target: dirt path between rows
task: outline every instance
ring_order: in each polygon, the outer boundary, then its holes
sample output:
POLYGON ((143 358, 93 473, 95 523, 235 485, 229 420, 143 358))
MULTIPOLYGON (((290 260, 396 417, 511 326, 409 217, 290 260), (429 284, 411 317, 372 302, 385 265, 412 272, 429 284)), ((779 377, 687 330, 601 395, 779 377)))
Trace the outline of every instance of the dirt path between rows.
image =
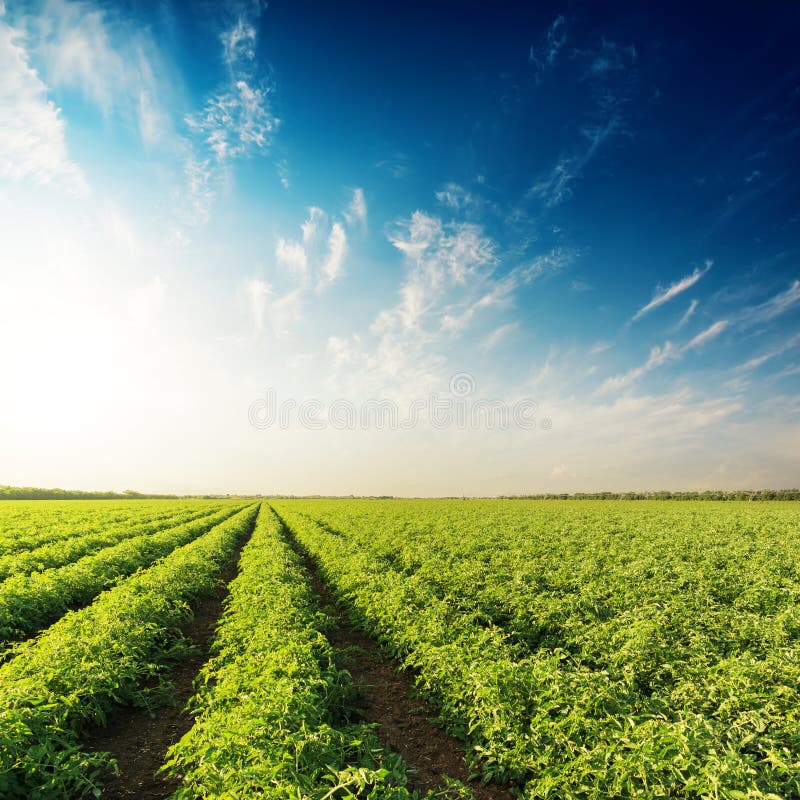
POLYGON ((94 730, 83 737, 83 747, 90 752, 109 752, 117 761, 119 774, 109 772, 102 776, 102 800, 164 800, 181 785, 179 780, 155 775, 165 761, 168 748, 182 737, 192 726, 194 719, 183 711, 188 701, 194 693, 194 680, 202 666, 208 659, 217 621, 221 615, 229 584, 237 574, 240 552, 251 536, 243 537, 227 565, 220 572, 221 583, 213 595, 202 599, 193 606, 193 617, 181 628, 182 634, 194 644, 192 652, 169 671, 168 677, 174 684, 174 706, 163 706, 154 710, 154 717, 146 709, 126 707, 121 708, 109 718, 106 726, 94 730))
POLYGON ((430 790, 439 791, 446 789, 446 776, 469 785, 477 800, 512 800, 512 795, 505 787, 469 781, 469 771, 464 761, 464 744, 430 720, 437 714, 416 692, 412 675, 398 670, 398 665, 383 654, 378 644, 351 624, 321 577, 316 564, 297 541, 286 524, 282 521, 285 539, 300 557, 309 575, 311 586, 318 597, 321 609, 332 619, 332 628, 326 634, 334 649, 338 666, 349 671, 360 692, 356 710, 366 722, 378 724, 377 734, 381 743, 402 756, 409 770, 409 788, 424 794, 430 790))

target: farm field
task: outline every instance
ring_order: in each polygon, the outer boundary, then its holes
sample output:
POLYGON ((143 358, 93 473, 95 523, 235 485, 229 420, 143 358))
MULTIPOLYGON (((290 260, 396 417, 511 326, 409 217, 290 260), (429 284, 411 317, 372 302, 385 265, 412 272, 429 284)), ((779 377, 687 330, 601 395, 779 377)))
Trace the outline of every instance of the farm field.
POLYGON ((460 500, 244 500, 8 501, 0 512, 0 797, 285 798, 480 798, 800 798, 800 506, 791 502, 460 500))

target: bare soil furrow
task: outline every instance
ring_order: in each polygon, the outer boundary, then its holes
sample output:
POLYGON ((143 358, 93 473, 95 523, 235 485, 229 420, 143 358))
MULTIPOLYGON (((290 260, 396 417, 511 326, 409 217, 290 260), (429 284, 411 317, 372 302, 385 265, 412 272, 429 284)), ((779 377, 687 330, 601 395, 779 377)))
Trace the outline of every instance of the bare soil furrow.
POLYGON ((221 572, 221 582, 214 595, 202 599, 193 606, 193 616, 181 629, 183 634, 194 646, 190 653, 170 670, 168 677, 176 689, 171 697, 175 704, 161 706, 152 713, 144 708, 122 707, 109 719, 106 725, 90 731, 84 738, 84 745, 87 750, 95 752, 109 752, 117 762, 118 773, 109 772, 102 777, 103 790, 101 797, 105 800, 163 800, 178 788, 180 781, 156 774, 166 759, 167 750, 191 728, 194 719, 184 710, 194 691, 194 680, 203 665, 209 658, 217 622, 222 613, 229 583, 237 575, 239 556, 249 536, 241 541, 228 565, 221 572))
POLYGON ((320 607, 330 617, 331 627, 326 634, 334 649, 339 667, 349 671, 358 690, 356 711, 364 721, 378 724, 377 733, 382 744, 401 755, 409 768, 409 786, 423 795, 429 791, 443 791, 447 789, 447 777, 468 784, 477 800, 511 800, 512 796, 506 787, 468 780, 470 776, 464 758, 464 744, 430 720, 437 714, 417 693, 412 673, 399 670, 398 664, 385 655, 378 644, 351 623, 323 580, 313 559, 297 542, 288 527, 283 524, 284 534, 290 545, 300 556, 309 575, 311 586, 319 599, 320 607))

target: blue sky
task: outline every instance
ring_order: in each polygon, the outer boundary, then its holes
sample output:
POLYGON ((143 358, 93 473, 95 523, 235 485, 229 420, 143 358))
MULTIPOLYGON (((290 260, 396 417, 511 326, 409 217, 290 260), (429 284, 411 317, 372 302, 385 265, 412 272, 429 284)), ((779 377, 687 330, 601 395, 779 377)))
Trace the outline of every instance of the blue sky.
POLYGON ((791 3, 726 10, 695 4, 665 9, 619 4, 408 3, 178 3, 7 2, 0 13, 0 328, 7 350, 0 378, 0 482, 157 490, 442 494, 619 489, 787 486, 800 484, 800 187, 796 152, 800 143, 800 13, 791 3), (387 399, 403 410, 417 398, 452 397, 453 375, 469 373, 469 401, 536 402, 536 428, 416 424, 397 431, 371 425, 313 430, 295 418, 282 427, 252 424, 263 399, 319 401, 325 421, 338 398, 360 411, 367 400, 387 399))

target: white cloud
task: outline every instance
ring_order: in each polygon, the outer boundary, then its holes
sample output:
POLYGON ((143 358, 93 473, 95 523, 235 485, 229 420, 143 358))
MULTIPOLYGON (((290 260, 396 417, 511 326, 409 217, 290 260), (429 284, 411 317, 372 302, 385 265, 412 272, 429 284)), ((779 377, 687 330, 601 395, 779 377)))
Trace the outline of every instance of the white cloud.
POLYGON ((308 259, 306 251, 303 245, 294 241, 279 238, 276 244, 275 256, 279 265, 286 267, 292 272, 301 277, 305 276, 308 270, 308 259))
POLYGON ((163 140, 166 134, 165 132, 169 126, 166 115, 163 111, 155 102, 149 90, 142 89, 139 94, 139 104, 138 111, 140 136, 143 142, 148 145, 153 145, 163 140))
POLYGON ((551 471, 551 476, 559 478, 565 476, 568 471, 567 467, 562 464, 553 467, 551 471))
POLYGON ((286 159, 279 159, 276 163, 276 168, 281 185, 287 191, 291 185, 289 165, 286 159))
POLYGON ((351 201, 347 209, 344 213, 345 218, 351 227, 359 226, 362 230, 366 230, 367 220, 367 207, 364 193, 362 187, 354 189, 351 201))
POLYGON ((675 347, 669 340, 661 347, 656 346, 651 349, 648 359, 644 364, 632 369, 621 375, 607 378, 596 392, 599 396, 626 388, 654 369, 662 366, 669 361, 678 360, 689 351, 701 347, 724 332, 729 326, 729 321, 721 320, 714 323, 691 339, 688 343, 680 347, 675 347))
POLYGON ((699 303, 696 299, 692 299, 689 306, 681 318, 676 326, 676 330, 683 328, 693 316, 699 304, 699 303))
POLYGON ((325 226, 327 216, 321 208, 310 206, 308 210, 309 217, 301 226, 303 242, 307 245, 313 242, 317 235, 321 227, 325 226))
POLYGON ((108 116, 117 102, 115 84, 119 83, 123 87, 127 86, 124 59, 112 44, 104 12, 79 2, 69 3, 58 0, 51 0, 47 7, 47 13, 40 21, 42 40, 41 48, 47 67, 47 73, 56 86, 79 90, 108 116))
POLYGON ((393 245, 405 255, 407 274, 400 291, 401 301, 396 307, 382 311, 374 324, 375 330, 386 330, 396 327, 409 331, 420 328, 429 314, 434 312, 438 321, 453 314, 438 306, 446 293, 459 286, 465 287, 476 274, 495 263, 494 243, 485 237, 478 226, 465 223, 442 224, 441 219, 416 211, 410 219, 399 224, 397 231, 389 238, 393 245))
POLYGON ((319 207, 310 206, 306 220, 301 224, 302 241, 278 236, 275 246, 275 260, 277 268, 273 284, 255 280, 248 283, 247 290, 256 306, 252 312, 256 314, 258 331, 264 327, 264 321, 268 318, 274 336, 282 338, 288 336, 305 315, 307 306, 324 290, 343 278, 347 251, 347 236, 343 224, 338 221, 329 222, 330 216, 319 207))
POLYGON ((258 289, 264 309, 263 316, 268 317, 274 336, 286 337, 303 318, 308 305, 319 301, 319 295, 331 285, 341 280, 345 272, 345 261, 348 249, 347 234, 342 223, 332 219, 324 210, 316 206, 308 206, 308 215, 300 227, 302 234, 302 241, 282 236, 277 239, 275 245, 275 263, 278 268, 273 285, 268 286, 269 299, 263 289, 258 289))
POLYGON ((334 222, 328 238, 328 251, 322 266, 319 288, 333 283, 340 279, 343 273, 343 266, 344 258, 347 248, 347 238, 343 226, 338 222, 334 222))
POLYGON ((796 334, 779 346, 772 349, 743 363, 737 367, 737 371, 750 371, 756 369, 765 363, 781 355, 797 346, 800 341, 800 334, 796 334))
POLYGON ((175 103, 166 66, 148 32, 132 25, 111 11, 83 2, 67 2, 63 0, 47 0, 44 13, 32 25, 37 39, 35 48, 49 82, 54 86, 78 91, 107 117, 117 114, 138 132, 146 146, 162 141, 172 131, 171 116, 167 109, 175 103))
POLYGON ((508 308, 512 303, 512 299, 513 293, 517 286, 516 276, 513 273, 505 277, 494 280, 486 292, 480 298, 475 305, 476 309, 489 308, 508 308))
POLYGON ((598 355, 609 350, 613 346, 611 342, 605 341, 598 341, 589 349, 587 355, 592 356, 598 355))
POLYGON ((694 349, 700 347, 712 339, 720 335, 729 325, 728 320, 721 320, 714 323, 697 335, 685 346, 684 350, 694 349))
POLYGON ((446 206, 455 210, 462 210, 476 201, 469 192, 458 184, 453 182, 450 182, 445 184, 441 190, 437 191, 435 195, 438 202, 446 206))
POLYGON ((652 370, 665 364, 669 359, 679 357, 679 353, 669 340, 662 347, 654 346, 651 350, 647 361, 642 365, 631 370, 624 374, 606 379, 599 389, 597 393, 601 395, 620 390, 627 387, 652 370))
POLYGON ((260 334, 267 330, 267 325, 276 338, 285 338, 302 319, 305 291, 303 287, 297 287, 278 293, 273 285, 260 278, 250 278, 244 282, 244 290, 250 315, 255 333, 260 334))
POLYGON ((532 186, 529 193, 544 200, 545 204, 549 207, 558 205, 570 197, 572 193, 571 185, 578 176, 578 171, 576 163, 572 157, 562 156, 552 169, 550 173, 532 186))
POLYGON ((0 20, 0 117, 4 121, 0 127, 0 177, 18 181, 29 180, 38 184, 56 184, 77 195, 86 193, 88 189, 81 167, 69 159, 65 137, 65 123, 60 111, 47 96, 48 88, 29 64, 29 55, 22 43, 22 33, 0 20))
POLYGON ((374 166, 389 173, 394 179, 399 180, 406 178, 411 171, 409 164, 409 159, 407 155, 401 152, 395 152, 390 158, 382 159, 375 163, 374 166))
POLYGON ((329 353, 342 368, 336 371, 337 390, 363 396, 379 391, 395 397, 409 398, 442 386, 446 373, 444 352, 453 338, 466 330, 478 312, 506 307, 516 282, 493 276, 497 261, 495 242, 484 235, 480 227, 464 223, 445 223, 438 217, 417 210, 409 219, 398 221, 388 239, 403 256, 404 276, 398 290, 397 301, 377 313, 369 329, 370 337, 363 340, 358 336, 338 337, 330 344, 329 353))
POLYGON ((713 261, 707 259, 703 269, 697 268, 689 275, 672 284, 665 289, 657 289, 656 293, 651 301, 637 311, 633 318, 634 322, 653 310, 659 307, 693 286, 706 274, 713 264, 713 261))
POLYGON ((767 322, 800 304, 800 280, 795 279, 786 290, 775 295, 763 303, 745 310, 741 317, 741 321, 747 326, 767 322))
POLYGON ((512 322, 500 326, 494 330, 481 342, 480 347, 483 352, 489 352, 495 348, 510 336, 519 330, 519 322, 512 322))
MULTIPOLYGON (((280 123, 273 111, 270 96, 273 90, 269 81, 258 74, 255 53, 257 38, 256 22, 261 12, 261 3, 253 3, 248 14, 239 17, 231 27, 221 32, 222 56, 228 72, 227 80, 207 97, 202 110, 183 115, 189 136, 187 163, 206 165, 208 186, 228 176, 226 171, 233 160, 266 153, 271 146, 280 123)), ((288 165, 281 158, 275 165, 283 188, 289 188, 288 165)))
POLYGON ((239 17, 234 25, 220 34, 220 39, 223 46, 223 61, 231 69, 241 62, 253 61, 255 57, 255 51, 257 36, 256 28, 252 21, 239 17))
POLYGON ((573 263, 577 256, 577 252, 571 248, 557 247, 546 253, 536 256, 529 265, 522 266, 512 273, 523 283, 530 283, 537 279, 557 273, 573 263))
POLYGON ((794 376, 800 374, 800 365, 796 364, 793 364, 788 366, 773 376, 775 379, 779 379, 794 376))
POLYGON ((205 144, 219 163, 256 152, 266 151, 278 126, 278 120, 272 112, 268 98, 270 90, 266 85, 255 86, 250 79, 242 77, 235 80, 227 87, 209 98, 201 113, 187 115, 186 121, 191 131, 201 136, 205 144))

